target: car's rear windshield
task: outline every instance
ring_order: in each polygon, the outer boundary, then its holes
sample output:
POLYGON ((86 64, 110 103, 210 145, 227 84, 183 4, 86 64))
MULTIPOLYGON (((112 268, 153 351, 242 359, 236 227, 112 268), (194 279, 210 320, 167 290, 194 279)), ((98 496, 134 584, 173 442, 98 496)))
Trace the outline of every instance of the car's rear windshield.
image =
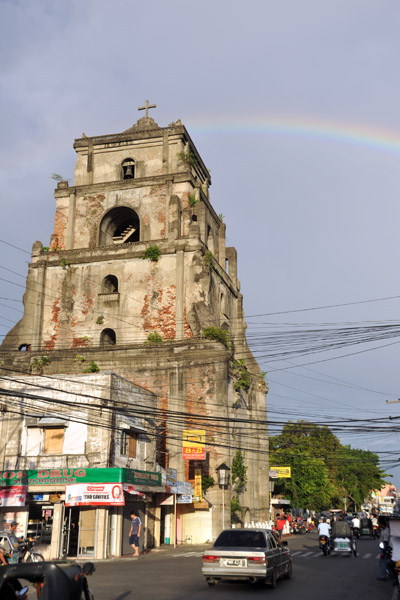
POLYGON ((267 543, 264 535, 260 532, 248 531, 228 530, 222 532, 218 537, 214 544, 214 547, 240 547, 263 548, 267 547, 267 543))

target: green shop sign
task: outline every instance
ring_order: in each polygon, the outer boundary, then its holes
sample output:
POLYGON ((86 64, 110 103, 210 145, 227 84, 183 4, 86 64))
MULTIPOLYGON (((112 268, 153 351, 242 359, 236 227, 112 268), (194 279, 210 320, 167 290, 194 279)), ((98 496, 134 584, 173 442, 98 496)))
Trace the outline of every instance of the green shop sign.
POLYGON ((29 485, 53 485, 83 483, 127 483, 139 485, 157 486, 161 486, 161 473, 121 468, 71 468, 63 468, 59 469, 8 470, 0 472, 0 486, 29 485))

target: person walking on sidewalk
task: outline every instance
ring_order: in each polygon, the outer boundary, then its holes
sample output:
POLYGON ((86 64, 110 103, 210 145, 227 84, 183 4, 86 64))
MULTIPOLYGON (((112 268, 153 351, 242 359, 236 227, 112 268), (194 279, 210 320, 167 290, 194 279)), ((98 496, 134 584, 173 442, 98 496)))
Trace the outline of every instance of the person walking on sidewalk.
POLYGON ((142 524, 140 518, 136 515, 135 511, 131 511, 130 515, 131 519, 131 527, 129 533, 129 542, 132 547, 134 551, 133 556, 135 557, 139 557, 139 542, 141 531, 141 526, 142 524))
POLYGON ((280 539, 282 539, 283 530, 286 523, 286 518, 285 516, 278 513, 276 516, 276 526, 278 533, 280 539))

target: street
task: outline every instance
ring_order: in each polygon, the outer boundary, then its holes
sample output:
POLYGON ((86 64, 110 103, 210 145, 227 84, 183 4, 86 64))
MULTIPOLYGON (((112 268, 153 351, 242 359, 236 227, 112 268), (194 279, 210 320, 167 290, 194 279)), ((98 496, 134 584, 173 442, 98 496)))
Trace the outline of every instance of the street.
POLYGON ((293 578, 289 580, 280 580, 275 590, 262 585, 253 585, 245 583, 229 584, 221 583, 214 587, 208 587, 201 573, 201 560, 202 548, 186 546, 175 549, 171 548, 152 551, 136 560, 127 558, 122 560, 96 563, 96 572, 90 579, 90 585, 96 600, 129 600, 137 597, 143 600, 217 600, 259 598, 269 594, 277 600, 310 600, 324 598, 324 600, 391 600, 394 591, 390 581, 377 581, 379 548, 376 540, 361 538, 358 542, 358 556, 330 556, 324 557, 318 547, 318 540, 316 532, 300 536, 292 536, 287 538, 293 559, 293 578))

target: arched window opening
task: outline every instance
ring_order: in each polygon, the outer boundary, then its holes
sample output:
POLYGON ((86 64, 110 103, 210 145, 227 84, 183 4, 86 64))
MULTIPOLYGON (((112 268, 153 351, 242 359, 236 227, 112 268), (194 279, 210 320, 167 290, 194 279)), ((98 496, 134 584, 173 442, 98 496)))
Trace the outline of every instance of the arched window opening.
POLYGON ((103 279, 102 286, 102 293, 106 294, 117 293, 118 291, 118 280, 116 276, 112 275, 108 275, 103 279))
POLYGON ((99 235, 99 246, 118 245, 125 243, 140 241, 140 221, 138 215, 133 209, 126 207, 115 207, 106 214, 101 221, 99 235))
POLYGON ((135 176, 135 163, 133 159, 128 158, 123 161, 121 165, 122 171, 122 178, 125 180, 129 179, 133 179, 135 176))
POLYGON ((104 346, 115 345, 116 343, 116 334, 114 330, 110 329, 107 328, 102 331, 100 337, 100 345, 104 346))
POLYGON ((21 344, 18 349, 21 352, 29 352, 31 349, 31 344, 21 344))
POLYGON ((194 222, 197 222, 198 218, 197 215, 193 214, 191 219, 193 223, 194 222))
POLYGON ((229 318, 227 312, 226 298, 224 293, 221 293, 220 298, 220 311, 221 317, 222 319, 229 318))
POLYGON ((207 228, 207 246, 210 252, 214 253, 214 241, 211 228, 209 225, 207 228))

